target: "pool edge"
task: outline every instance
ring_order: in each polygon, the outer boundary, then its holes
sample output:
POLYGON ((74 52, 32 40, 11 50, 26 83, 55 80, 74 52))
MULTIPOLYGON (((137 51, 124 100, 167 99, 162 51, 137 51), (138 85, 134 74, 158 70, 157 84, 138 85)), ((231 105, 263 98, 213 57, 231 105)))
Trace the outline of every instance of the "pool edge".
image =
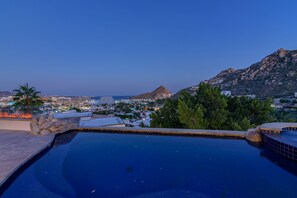
POLYGON ((56 135, 51 135, 52 137, 52 139, 40 149, 34 153, 29 156, 19 164, 13 169, 10 172, 5 178, 0 181, 0 196, 2 196, 2 195, 9 186, 12 182, 13 183, 16 178, 28 167, 38 159, 44 155, 53 145, 56 137, 59 134, 54 134, 56 135))
POLYGON ((186 129, 152 128, 140 128, 118 127, 79 127, 81 128, 76 128, 59 133, 52 134, 52 139, 39 150, 32 154, 13 169, 0 183, 0 197, 7 189, 23 171, 31 165, 37 160, 45 154, 48 150, 52 148, 57 137, 66 133, 74 131, 83 132, 83 131, 90 132, 92 131, 95 132, 125 134, 160 135, 169 136, 183 136, 194 137, 192 136, 201 137, 213 138, 236 139, 241 139, 246 140, 246 132, 242 131, 213 130, 196 130, 186 129))

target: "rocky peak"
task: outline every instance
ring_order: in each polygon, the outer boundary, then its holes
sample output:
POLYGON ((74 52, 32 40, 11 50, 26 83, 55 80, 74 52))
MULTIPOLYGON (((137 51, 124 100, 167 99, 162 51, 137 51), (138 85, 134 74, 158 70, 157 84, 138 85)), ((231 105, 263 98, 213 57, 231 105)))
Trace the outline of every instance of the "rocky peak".
POLYGON ((154 91, 142 94, 141 94, 137 96, 132 97, 131 99, 152 99, 154 100, 159 99, 163 99, 168 98, 172 96, 172 93, 167 89, 163 86, 161 86, 154 90, 154 91))
POLYGON ((229 68, 225 70, 224 70, 217 75, 218 76, 223 76, 227 75, 236 71, 237 70, 233 68, 229 68))
POLYGON ((285 57, 289 52, 290 51, 283 49, 285 48, 281 48, 279 49, 275 52, 280 58, 281 58, 285 57))
MULTIPOLYGON (((262 59, 262 60, 254 64, 247 68, 243 69, 236 70, 232 68, 223 71, 214 77, 203 82, 218 87, 223 90, 228 90, 232 92, 232 95, 246 95, 253 94, 259 97, 271 97, 293 95, 297 90, 297 50, 287 50, 283 48, 278 49, 278 50, 262 59)), ((191 94, 191 88, 187 88, 187 89, 191 94)), ((199 87, 197 85, 195 88, 199 87)))
POLYGON ((154 92, 168 92, 166 93, 170 92, 163 86, 158 87, 156 90, 152 91, 154 92))
POLYGON ((239 70, 237 70, 233 68, 229 68, 225 70, 224 70, 221 72, 216 76, 215 77, 208 80, 204 81, 205 83, 212 84, 214 85, 219 84, 231 75, 237 72, 239 70))

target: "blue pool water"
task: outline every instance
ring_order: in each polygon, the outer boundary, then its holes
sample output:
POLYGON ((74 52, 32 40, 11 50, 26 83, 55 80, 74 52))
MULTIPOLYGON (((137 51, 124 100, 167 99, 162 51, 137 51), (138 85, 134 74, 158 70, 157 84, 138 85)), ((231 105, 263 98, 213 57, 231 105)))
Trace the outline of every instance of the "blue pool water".
POLYGON ((202 138, 198 137, 187 137, 144 135, 97 133, 84 132, 67 134, 63 141, 63 136, 57 139, 57 143, 45 154, 22 173, 9 187, 1 197, 31 197, 100 197, 107 198, 119 197, 142 198, 157 197, 155 198, 168 197, 172 198, 179 197, 257 197, 297 197, 297 176, 287 170, 282 168, 263 155, 261 150, 248 144, 243 140, 202 138))
POLYGON ((281 137, 286 140, 291 142, 292 144, 293 145, 297 147, 297 131, 290 130, 286 130, 284 131, 280 134, 281 137))

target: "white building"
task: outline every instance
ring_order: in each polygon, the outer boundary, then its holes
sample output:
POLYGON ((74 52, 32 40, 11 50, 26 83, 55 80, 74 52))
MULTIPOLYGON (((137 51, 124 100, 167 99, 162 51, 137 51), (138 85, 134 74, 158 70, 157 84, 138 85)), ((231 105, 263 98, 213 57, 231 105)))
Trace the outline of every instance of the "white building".
POLYGON ((248 98, 251 99, 255 99, 256 97, 256 95, 252 94, 248 94, 250 95, 244 95, 248 98))
POLYGON ((221 94, 225 96, 231 96, 231 91, 221 91, 221 94))
POLYGON ((80 127, 125 127, 125 124, 121 118, 117 117, 102 117, 104 118, 99 118, 87 120, 81 120, 80 123, 80 127))
POLYGON ((91 119, 93 113, 91 112, 77 112, 74 110, 75 111, 71 111, 60 113, 56 113, 52 115, 53 117, 58 119, 67 118, 80 118, 84 120, 85 119, 91 119))
POLYGON ((114 97, 101 97, 98 102, 99 105, 105 105, 103 104, 111 105, 115 104, 115 102, 113 98, 114 97))

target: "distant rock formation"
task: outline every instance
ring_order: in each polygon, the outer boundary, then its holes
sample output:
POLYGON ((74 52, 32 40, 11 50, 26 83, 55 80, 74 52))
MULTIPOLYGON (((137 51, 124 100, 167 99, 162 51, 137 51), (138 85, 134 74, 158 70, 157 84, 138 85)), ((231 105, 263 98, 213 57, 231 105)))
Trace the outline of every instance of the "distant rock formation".
POLYGON ((163 99, 168 98, 172 96, 172 93, 163 86, 158 87, 156 90, 155 90, 151 92, 142 94, 140 95, 131 97, 131 99, 152 99, 150 100, 163 99))
MULTIPOLYGON (((278 97, 292 95, 297 91, 297 50, 286 50, 282 48, 269 55, 260 61, 254 64, 247 68, 238 70, 230 68, 221 72, 216 76, 208 80, 203 81, 203 82, 214 86, 226 91, 231 91, 232 95, 255 95, 258 97, 278 97)), ((194 93, 196 89, 200 86, 198 85, 184 89, 191 93, 194 93)))
POLYGON ((5 91, 0 91, 0 97, 2 97, 11 96, 13 94, 11 92, 5 91))

